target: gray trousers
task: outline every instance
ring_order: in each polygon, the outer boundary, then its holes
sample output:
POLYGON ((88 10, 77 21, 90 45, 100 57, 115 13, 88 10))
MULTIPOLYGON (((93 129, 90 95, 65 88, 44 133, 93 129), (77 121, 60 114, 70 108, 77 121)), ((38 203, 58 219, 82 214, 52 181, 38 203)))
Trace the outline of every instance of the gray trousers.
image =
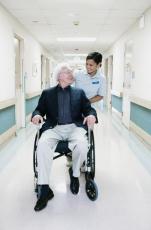
POLYGON ((54 151, 59 140, 67 140, 69 141, 69 145, 68 145, 72 152, 72 160, 73 164, 72 166, 73 172, 73 176, 75 177, 79 177, 80 175, 80 168, 87 156, 88 148, 88 143, 86 134, 86 130, 80 127, 78 127, 74 124, 70 124, 66 125, 58 125, 52 129, 49 129, 44 132, 39 140, 37 148, 38 173, 38 184, 40 185, 45 184, 49 184, 49 180, 50 172, 52 165, 54 153, 54 151))

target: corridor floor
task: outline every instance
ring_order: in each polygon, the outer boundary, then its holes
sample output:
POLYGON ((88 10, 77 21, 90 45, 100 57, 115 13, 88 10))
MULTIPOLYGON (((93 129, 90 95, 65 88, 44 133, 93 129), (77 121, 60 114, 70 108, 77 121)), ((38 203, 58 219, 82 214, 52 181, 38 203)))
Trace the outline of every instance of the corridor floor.
POLYGON ((36 130, 30 123, 27 128, 20 131, 17 137, 12 138, 0 151, 0 230, 70 230, 151 230, 151 153, 151 149, 143 144, 135 135, 127 130, 121 123, 118 117, 113 114, 113 116, 107 113, 100 113, 99 118, 99 123, 95 128, 96 162, 96 176, 95 180, 98 186, 99 194, 98 199, 94 202, 89 200, 85 192, 85 185, 84 174, 80 178, 80 191, 78 195, 71 194, 69 187, 69 179, 68 170, 65 157, 59 159, 54 161, 50 179, 50 186, 53 190, 55 195, 53 199, 49 201, 47 207, 38 213, 34 211, 34 206, 36 201, 36 197, 34 191, 34 185, 32 165, 33 143, 36 130))

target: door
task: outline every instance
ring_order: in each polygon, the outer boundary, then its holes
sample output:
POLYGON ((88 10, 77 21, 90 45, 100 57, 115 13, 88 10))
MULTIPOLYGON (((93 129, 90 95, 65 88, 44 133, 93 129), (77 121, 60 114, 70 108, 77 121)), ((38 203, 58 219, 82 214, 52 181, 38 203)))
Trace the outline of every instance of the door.
POLYGON ((50 86, 50 65, 49 60, 50 59, 46 58, 46 88, 49 88, 50 86))
POLYGON ((25 127, 25 98, 24 85, 23 68, 23 40, 22 40, 16 36, 15 35, 14 39, 15 61, 15 95, 16 99, 15 110, 16 122, 17 130, 18 130, 23 127, 25 127))
POLYGON ((122 114, 122 121, 124 125, 128 128, 129 128, 130 118, 130 101, 131 89, 132 71, 132 63, 133 47, 133 43, 132 41, 128 41, 125 45, 125 50, 124 63, 124 74, 123 91, 123 95, 122 114))
POLYGON ((106 64, 106 69, 105 73, 106 77, 106 104, 108 109, 111 109, 112 105, 111 106, 111 102, 112 104, 111 99, 112 83, 113 73, 113 56, 109 56, 107 60, 106 58, 106 62, 105 66, 106 64))
POLYGON ((104 73, 106 80, 106 95, 104 99, 104 103, 106 108, 108 109, 108 58, 106 58, 104 64, 104 73))
POLYGON ((41 55, 41 89, 45 89, 46 87, 46 57, 43 55, 41 55))

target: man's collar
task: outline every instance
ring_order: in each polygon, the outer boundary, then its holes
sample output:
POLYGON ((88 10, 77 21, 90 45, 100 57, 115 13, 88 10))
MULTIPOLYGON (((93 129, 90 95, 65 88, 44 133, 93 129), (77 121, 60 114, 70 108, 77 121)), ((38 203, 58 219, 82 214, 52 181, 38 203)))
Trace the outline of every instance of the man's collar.
POLYGON ((69 90, 71 86, 69 85, 64 88, 63 89, 59 83, 57 87, 58 87, 58 90, 69 90))

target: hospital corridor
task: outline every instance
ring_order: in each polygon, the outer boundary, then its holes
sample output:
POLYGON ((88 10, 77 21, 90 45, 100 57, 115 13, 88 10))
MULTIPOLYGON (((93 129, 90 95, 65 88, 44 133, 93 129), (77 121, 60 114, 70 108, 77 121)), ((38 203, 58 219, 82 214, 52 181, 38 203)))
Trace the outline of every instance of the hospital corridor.
POLYGON ((151 89, 151 62, 151 1, 121 0, 58 0, 54 1, 48 0, 0 0, 0 160, 0 230, 115 230, 151 230, 151 89))

